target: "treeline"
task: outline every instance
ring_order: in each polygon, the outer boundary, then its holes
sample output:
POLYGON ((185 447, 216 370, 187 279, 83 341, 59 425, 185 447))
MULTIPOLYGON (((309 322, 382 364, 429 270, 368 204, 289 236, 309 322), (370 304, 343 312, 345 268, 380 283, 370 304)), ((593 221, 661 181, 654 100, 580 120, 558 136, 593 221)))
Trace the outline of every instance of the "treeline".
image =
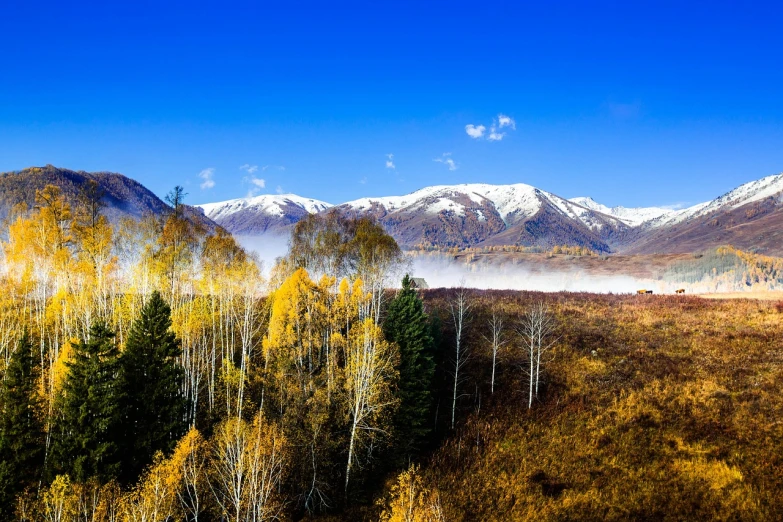
POLYGON ((452 247, 445 249, 430 245, 418 244, 411 251, 416 253, 439 252, 446 252, 453 255, 464 254, 516 253, 546 253, 550 255, 593 256, 597 256, 600 254, 586 246, 560 245, 556 245, 549 249, 539 246, 507 245, 501 245, 477 247, 468 247, 464 248, 452 247))
POLYGON ((783 259, 740 250, 731 246, 723 246, 706 252, 694 255, 693 259, 675 264, 668 268, 663 275, 664 279, 672 282, 706 286, 710 291, 719 291, 752 289, 759 290, 772 290, 780 287, 783 283, 783 259))

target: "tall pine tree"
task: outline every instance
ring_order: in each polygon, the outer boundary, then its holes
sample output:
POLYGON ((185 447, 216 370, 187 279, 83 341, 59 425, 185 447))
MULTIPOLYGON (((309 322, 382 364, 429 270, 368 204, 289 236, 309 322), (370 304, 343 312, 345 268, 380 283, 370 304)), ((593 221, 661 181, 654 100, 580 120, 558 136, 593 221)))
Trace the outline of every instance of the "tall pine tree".
POLYGON ((178 361, 181 351, 180 342, 170 328, 172 324, 170 308, 156 290, 152 295, 131 327, 121 361, 121 386, 123 391, 126 434, 125 461, 123 465, 123 478, 126 482, 134 480, 152 460, 157 451, 168 453, 173 450, 178 440, 187 430, 187 406, 183 391, 184 371, 178 361))
POLYGON ((10 360, 4 379, 0 385, 0 519, 12 520, 16 496, 26 488, 36 485, 42 471, 44 452, 44 429, 42 421, 41 400, 37 391, 39 372, 33 352, 33 345, 27 331, 25 330, 10 360))
POLYGON ((57 415, 54 421, 52 444, 51 474, 67 474, 76 482, 84 482, 93 477, 103 483, 119 476, 120 467, 120 444, 122 437, 120 402, 120 391, 117 385, 119 370, 119 353, 114 340, 115 335, 104 322, 95 322, 89 332, 89 340, 73 344, 73 359, 66 363, 67 372, 58 401, 57 415))
POLYGON ((428 420, 432 402, 431 389, 434 372, 433 345, 430 323, 422 302, 412 284, 410 278, 407 274, 402 281, 402 289, 390 303, 384 326, 384 332, 388 341, 396 342, 400 350, 399 385, 400 405, 397 413, 395 425, 397 436, 397 453, 401 459, 406 459, 416 454, 426 442, 427 437, 431 430, 431 424, 428 420))

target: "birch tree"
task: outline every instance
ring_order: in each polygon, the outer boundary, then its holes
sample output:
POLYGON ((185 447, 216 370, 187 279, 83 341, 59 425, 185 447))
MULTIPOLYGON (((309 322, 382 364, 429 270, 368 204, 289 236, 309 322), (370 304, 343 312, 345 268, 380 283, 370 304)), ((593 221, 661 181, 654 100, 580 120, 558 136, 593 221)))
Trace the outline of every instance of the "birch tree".
POLYGON ((531 306, 520 318, 519 332, 522 336, 527 368, 525 372, 528 377, 528 410, 532 407, 533 398, 538 398, 539 386, 541 379, 541 371, 542 359, 552 348, 557 340, 554 336, 556 325, 555 317, 544 303, 540 301, 531 306))
POLYGON ((177 492, 180 505, 188 520, 197 522, 204 508, 205 501, 204 496, 207 486, 206 468, 207 464, 207 451, 206 442, 197 429, 192 428, 179 442, 171 459, 178 468, 182 479, 181 485, 177 492))
POLYGON ((287 460, 285 438, 277 426, 266 421, 262 414, 258 414, 252 424, 237 417, 230 418, 218 427, 213 444, 213 478, 210 485, 222 516, 233 522, 258 522, 278 519, 283 506, 279 490, 287 460))
POLYGON ((492 356, 491 387, 491 393, 494 394, 494 388, 498 353, 507 342, 504 335, 504 321, 497 307, 493 307, 491 318, 488 320, 489 334, 485 335, 485 339, 490 343, 492 356))
POLYGON ((455 333, 455 349, 453 361, 453 389, 451 419, 451 429, 455 427, 456 409, 461 371, 468 360, 469 352, 464 342, 465 331, 470 319, 472 306, 464 286, 460 286, 449 304, 449 310, 454 325, 455 333))
POLYGON ((365 438, 373 439, 376 435, 385 433, 390 422, 390 415, 384 415, 396 402, 391 389, 392 384, 397 378, 397 364, 399 356, 395 346, 384 340, 381 328, 369 317, 354 325, 350 333, 346 357, 345 382, 350 435, 345 478, 345 491, 347 495, 352 470, 358 459, 358 448, 365 442, 365 438))

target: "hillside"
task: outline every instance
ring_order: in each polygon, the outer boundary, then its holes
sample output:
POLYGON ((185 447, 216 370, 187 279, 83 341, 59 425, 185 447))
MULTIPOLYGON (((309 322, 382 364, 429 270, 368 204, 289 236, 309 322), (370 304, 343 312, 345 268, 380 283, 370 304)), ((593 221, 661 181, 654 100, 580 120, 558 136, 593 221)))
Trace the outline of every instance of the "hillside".
MULTIPOLYGON (((516 292, 474 292, 469 348, 473 349, 461 407, 471 415, 422 465, 418 492, 438 500, 446 521, 567 520, 779 520, 783 514, 783 426, 779 423, 783 410, 778 384, 783 380, 783 323, 780 306, 771 302, 703 300, 695 297, 598 296, 587 294, 543 294, 516 292), (524 358, 517 335, 509 326, 495 394, 488 389, 491 361, 485 336, 489 312, 493 305, 507 318, 515 318, 533 302, 543 299, 551 306, 559 322, 558 341, 546 370, 546 392, 531 410, 527 410, 524 358)), ((447 310, 451 291, 427 291, 425 300, 430 310, 447 310)), ((442 350, 454 349, 446 342, 442 350)))
MULTIPOLYGON (((116 222, 123 217, 139 218, 146 214, 160 215, 168 211, 169 206, 162 200, 140 183, 121 174, 106 172, 89 173, 82 171, 73 171, 48 165, 44 167, 31 167, 19 171, 0 173, 0 220, 5 219, 15 204, 24 203, 30 208, 34 207, 36 191, 42 189, 47 185, 54 185, 59 187, 66 198, 71 204, 75 202, 82 188, 88 180, 95 180, 105 193, 103 200, 106 205, 103 211, 111 222, 116 222)), ((186 214, 209 229, 214 229, 216 225, 195 207, 186 206, 186 214)))

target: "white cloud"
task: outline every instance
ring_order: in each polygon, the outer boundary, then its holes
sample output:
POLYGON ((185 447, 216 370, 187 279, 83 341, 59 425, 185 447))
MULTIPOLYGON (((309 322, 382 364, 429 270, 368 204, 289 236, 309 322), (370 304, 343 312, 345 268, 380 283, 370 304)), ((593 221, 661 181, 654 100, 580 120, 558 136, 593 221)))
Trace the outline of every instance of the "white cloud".
POLYGON ((248 174, 252 174, 258 171, 258 166, 256 165, 244 164, 239 167, 240 170, 245 170, 248 174))
POLYGON ((505 138, 506 133, 504 132, 498 132, 496 127, 494 125, 490 127, 490 132, 487 137, 488 142, 489 141, 499 141, 503 139, 504 136, 505 138))
POLYGON ((203 181, 200 185, 201 190, 210 189, 215 186, 215 182, 213 178, 215 172, 215 168, 210 167, 202 170, 198 175, 203 181))
POLYGON ((262 171, 266 171, 270 169, 274 170, 285 171, 285 167, 281 165, 264 165, 266 166, 262 167, 262 171))
POLYGON ((283 188, 279 185, 276 188, 277 195, 278 194, 283 194, 284 192, 283 188))
POLYGON ((367 182, 367 178, 366 176, 362 178, 359 182, 361 184, 366 184, 367 182))
POLYGON ((477 125, 469 124, 464 127, 466 132, 471 138, 478 139, 482 138, 486 129, 486 127, 482 125, 477 125))
POLYGON ((392 155, 391 153, 386 155, 387 159, 386 160, 385 165, 387 169, 396 169, 396 167, 394 163, 393 162, 393 153, 392 155))
POLYGON ((451 171, 457 170, 458 166, 454 160, 450 157, 452 153, 448 152, 443 154, 440 158, 435 158, 433 161, 447 165, 448 169, 451 171))
POLYGON ((487 134, 487 127, 480 125, 469 124, 464 127, 466 132, 472 139, 485 139, 488 141, 500 141, 508 134, 499 129, 508 128, 515 131, 516 125, 514 118, 501 113, 492 121, 487 134))
POLYGON ((498 118, 498 125, 500 129, 507 126, 514 130, 515 130, 515 121, 510 117, 499 113, 498 118))
POLYGON ((243 178, 243 182, 251 185, 246 195, 248 198, 257 196, 266 185, 265 179, 259 178, 255 176, 248 176, 243 178))

